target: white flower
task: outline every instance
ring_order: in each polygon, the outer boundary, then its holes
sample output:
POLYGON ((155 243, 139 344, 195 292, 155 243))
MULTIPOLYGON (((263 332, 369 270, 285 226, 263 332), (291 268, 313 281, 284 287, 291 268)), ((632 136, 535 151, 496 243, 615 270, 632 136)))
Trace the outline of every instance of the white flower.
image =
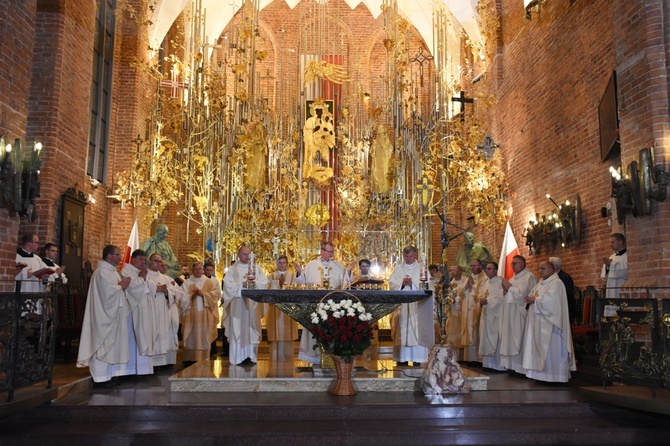
POLYGON ((315 316, 311 319, 311 321, 313 324, 318 324, 320 320, 319 319, 314 313, 311 313, 315 316))

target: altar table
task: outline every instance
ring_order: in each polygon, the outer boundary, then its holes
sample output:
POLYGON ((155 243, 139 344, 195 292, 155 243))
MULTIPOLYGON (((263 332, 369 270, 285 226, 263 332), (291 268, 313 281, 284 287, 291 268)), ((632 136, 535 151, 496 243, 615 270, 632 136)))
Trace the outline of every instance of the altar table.
POLYGON ((283 312, 298 322, 304 327, 312 327, 311 315, 316 309, 317 305, 325 296, 329 295, 324 301, 330 299, 337 301, 348 299, 353 301, 360 300, 366 309, 372 316, 372 323, 395 310, 400 304, 416 302, 431 297, 432 291, 398 291, 376 290, 310 290, 306 289, 274 290, 242 289, 242 297, 248 298, 257 302, 274 304, 283 312))

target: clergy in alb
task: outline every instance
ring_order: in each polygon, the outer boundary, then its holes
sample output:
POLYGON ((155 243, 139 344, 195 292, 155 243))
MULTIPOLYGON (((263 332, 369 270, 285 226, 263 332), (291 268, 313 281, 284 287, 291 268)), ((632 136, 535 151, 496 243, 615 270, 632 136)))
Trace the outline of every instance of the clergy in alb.
POLYGON ((529 306, 524 343, 523 366, 527 371, 526 376, 533 379, 549 382, 567 382, 570 378, 570 372, 576 370, 574 351, 569 320, 566 291, 551 262, 542 262, 539 268, 542 280, 535 286, 531 294, 526 297, 526 302, 529 306))
POLYGON ((461 336, 461 309, 465 286, 467 279, 463 274, 462 268, 457 265, 453 265, 450 269, 452 279, 449 285, 448 296, 452 300, 447 310, 447 317, 445 331, 447 343, 453 350, 455 359, 460 360, 463 355, 463 346, 461 336))
MULTIPOLYGON (((346 288, 350 283, 350 271, 341 263, 333 259, 335 248, 331 242, 322 242, 319 256, 306 264, 304 271, 298 270, 296 279, 296 283, 322 285, 326 279, 330 289, 334 290, 346 288)), ((315 348, 317 344, 309 330, 303 330, 301 336, 299 352, 299 359, 314 364, 320 362, 320 354, 319 350, 315 348)))
POLYGON ((166 355, 166 361, 167 365, 172 365, 176 364, 177 356, 177 352, 179 348, 179 343, 178 334, 180 322, 180 313, 179 302, 182 302, 184 293, 180 285, 177 284, 175 279, 173 279, 166 274, 169 269, 167 262, 162 260, 159 271, 166 278, 171 280, 167 283, 169 300, 168 301, 169 313, 167 323, 168 351, 166 355))
POLYGON ((268 289, 268 279, 261 267, 253 262, 250 248, 243 244, 238 250, 238 259, 228 270, 223 280, 224 308, 224 318, 223 325, 230 345, 229 358, 231 364, 244 365, 251 365, 257 362, 258 354, 258 346, 262 338, 261 319, 266 311, 266 305, 241 296, 241 290, 247 288, 250 272, 254 275, 256 289, 268 289))
MULTIPOLYGON (((416 302, 402 304, 393 313, 391 319, 393 343, 393 359, 400 365, 406 365, 411 361, 415 367, 427 361, 429 352, 435 342, 434 317, 434 299, 431 294, 429 298, 416 302)), ((404 263, 396 266, 389 279, 389 289, 394 290, 415 291, 419 289, 421 266, 417 260, 418 254, 417 248, 413 246, 408 246, 403 249, 403 257, 404 263)))
POLYGON ((529 295, 537 283, 536 277, 526 266, 525 258, 520 255, 515 255, 511 263, 514 274, 509 280, 503 278, 502 283, 504 295, 501 318, 501 344, 500 349, 501 365, 520 374, 525 374, 523 367, 523 341, 527 316, 525 297, 529 295))
POLYGON ((131 253, 131 263, 125 264, 121 272, 122 278, 130 277, 131 281, 129 286, 126 290, 126 296, 132 318, 131 334, 134 334, 140 356, 137 364, 137 374, 153 374, 153 362, 151 357, 154 353, 154 346, 157 339, 156 315, 154 299, 151 295, 146 279, 148 272, 146 265, 146 255, 144 251, 137 249, 131 253))
POLYGON ((506 368, 500 365, 500 320, 503 297, 502 278, 497 275, 498 271, 498 264, 494 262, 488 262, 485 268, 485 273, 487 277, 483 296, 479 299, 482 306, 480 325, 480 340, 478 353, 482 358, 482 367, 505 372, 506 368))
MULTIPOLYGON (((171 309, 175 302, 175 295, 173 289, 168 288, 168 283, 173 280, 160 272, 163 261, 159 254, 155 253, 149 257, 149 269, 146 277, 146 281, 150 292, 150 295, 154 302, 157 334, 152 356, 152 362, 154 367, 167 365, 176 363, 176 352, 179 343, 175 343, 177 337, 173 337, 171 327, 173 323, 171 309), (170 362, 168 362, 168 352, 170 352, 170 362)), ((178 323, 178 311, 177 313, 177 325, 178 323)))
POLYGON ((125 292, 131 281, 130 277, 122 279, 116 269, 120 259, 119 247, 108 245, 103 250, 103 260, 99 262, 90 282, 82 327, 77 362, 77 367, 89 367, 94 383, 108 383, 111 388, 111 378, 118 376, 129 374, 131 366, 136 363, 136 350, 134 337, 130 335, 131 318, 125 292))
POLYGON ((192 265, 193 275, 182 284, 182 298, 180 304, 182 311, 181 323, 183 344, 182 361, 188 363, 209 359, 211 344, 217 337, 217 324, 219 320, 219 314, 218 310, 219 296, 216 285, 203 274, 203 264, 198 262, 192 265))
MULTIPOLYGON (((270 344, 271 350, 271 358, 274 360, 285 360, 293 358, 293 343, 298 337, 298 331, 297 322, 293 319, 279 310, 274 304, 269 304, 268 313, 266 321, 267 329, 267 339, 270 344)), ((270 277, 270 289, 281 289, 286 285, 294 285, 296 272, 288 270, 288 258, 284 255, 280 255, 277 260, 277 270, 270 277)))
POLYGON ((481 260, 473 259, 469 265, 471 273, 466 282, 461 310, 461 339, 464 347, 463 356, 463 361, 476 362, 481 362, 481 358, 478 356, 479 334, 479 329, 481 310, 479 299, 483 295, 485 282, 487 277, 482 271, 483 268, 481 260))

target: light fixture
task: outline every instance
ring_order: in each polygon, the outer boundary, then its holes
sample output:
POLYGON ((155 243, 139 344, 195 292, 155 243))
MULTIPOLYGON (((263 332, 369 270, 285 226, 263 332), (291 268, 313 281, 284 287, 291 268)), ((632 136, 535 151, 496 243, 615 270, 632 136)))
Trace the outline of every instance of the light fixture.
POLYGON ((0 135, 0 147, 5 148, 0 165, 0 207, 5 207, 11 212, 15 212, 22 216, 27 216, 31 222, 35 220, 34 206, 36 202, 36 198, 40 196, 40 186, 39 178, 41 163, 41 151, 43 147, 39 141, 29 145, 25 143, 26 154, 22 148, 21 140, 16 138, 13 146, 6 137, 0 135))
POLYGON ((531 20, 532 14, 535 13, 540 13, 541 7, 545 0, 524 0, 524 6, 526 14, 526 19, 531 20))
POLYGON ((565 248, 580 244, 581 224, 581 201, 579 195, 575 196, 574 203, 566 199, 563 203, 559 204, 552 198, 550 194, 546 194, 546 198, 550 200, 556 209, 549 210, 545 215, 536 214, 531 216, 528 224, 525 228, 526 247, 528 246, 530 255, 539 255, 543 249, 554 251, 558 247, 565 248))

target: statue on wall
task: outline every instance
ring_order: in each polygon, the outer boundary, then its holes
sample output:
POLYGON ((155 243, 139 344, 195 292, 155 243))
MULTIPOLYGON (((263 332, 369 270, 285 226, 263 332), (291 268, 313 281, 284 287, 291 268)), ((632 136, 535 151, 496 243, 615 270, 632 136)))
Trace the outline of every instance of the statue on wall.
POLYGON ((244 183, 246 189, 265 189, 267 185, 268 146, 267 141, 267 132, 262 122, 257 120, 248 125, 244 134, 242 144, 246 151, 246 165, 244 183))
POLYGON ((480 242, 475 242, 475 238, 474 234, 470 232, 466 232, 464 236, 465 244, 458 252, 456 256, 455 263, 461 267, 464 273, 470 274, 470 262, 474 259, 479 259, 485 267, 487 262, 492 260, 491 256, 487 248, 480 242))
POLYGON ((167 275, 173 278, 179 277, 181 273, 181 267, 174 253, 170 244, 166 239, 169 231, 167 225, 163 224, 157 225, 155 235, 146 240, 142 245, 141 248, 146 254, 147 258, 157 252, 168 265, 167 275))
POLYGON ((390 187, 388 175, 393 148, 388 136, 386 126, 380 124, 377 128, 377 135, 371 147, 371 156, 372 160, 371 167, 371 187, 373 192, 378 193, 387 193, 390 187))

